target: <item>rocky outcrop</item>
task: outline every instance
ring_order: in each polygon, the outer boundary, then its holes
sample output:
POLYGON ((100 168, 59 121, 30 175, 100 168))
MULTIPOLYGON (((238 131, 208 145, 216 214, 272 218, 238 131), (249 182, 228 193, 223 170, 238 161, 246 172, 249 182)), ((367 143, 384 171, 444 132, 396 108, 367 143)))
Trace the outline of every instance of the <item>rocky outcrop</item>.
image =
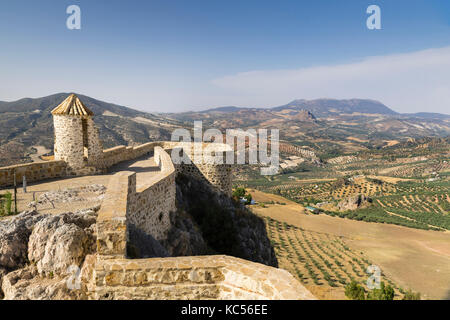
POLYGON ((2 287, 4 294, 4 299, 9 300, 47 300, 51 299, 58 300, 66 300, 83 299, 84 297, 83 293, 79 290, 71 290, 67 285, 67 279, 59 277, 47 278, 38 277, 38 272, 36 267, 32 265, 25 268, 14 271, 5 276, 2 283, 2 287))
POLYGON ((355 210, 359 208, 368 206, 371 202, 372 204, 372 199, 364 195, 360 194, 361 195, 357 195, 349 197, 341 201, 337 204, 338 210, 341 211, 355 210))
POLYGON ((37 223, 30 237, 28 249, 28 257, 29 261, 36 264, 39 273, 47 275, 52 274, 64 275, 68 273, 67 269, 73 265, 80 266, 86 255, 95 251, 95 243, 94 228, 90 228, 96 222, 96 216, 94 211, 86 211, 73 214, 71 213, 65 213, 53 216, 53 215, 48 216, 37 223))
POLYGON ((207 254, 211 251, 202 236, 198 226, 192 219, 192 217, 187 214, 182 210, 179 210, 170 216, 172 228, 169 230, 167 242, 165 244, 166 247, 170 256, 186 256, 203 255, 207 254))
POLYGON ((0 297, 3 293, 5 299, 81 299, 83 293, 79 290, 70 290, 67 284, 67 280, 73 272, 73 267, 80 268, 86 256, 91 253, 95 252, 96 237, 95 233, 96 211, 88 209, 72 213, 64 213, 56 215, 46 214, 40 214, 35 211, 25 212, 13 218, 0 222, 0 297))
POLYGON ((26 211, 10 219, 0 222, 0 268, 8 270, 13 270, 19 268, 27 263, 28 243, 33 226, 44 217, 44 216, 35 211, 26 211))
POLYGON ((166 244, 169 252, 175 252, 181 255, 199 255, 221 253, 272 266, 278 267, 278 263, 272 246, 268 238, 264 222, 261 218, 246 209, 242 204, 234 202, 231 198, 224 194, 215 192, 200 180, 180 175, 177 178, 177 200, 178 214, 182 213, 185 217, 179 220, 184 221, 183 228, 175 227, 178 231, 171 230, 173 233, 184 237, 183 242, 173 242, 166 244), (177 243, 182 245, 176 247, 177 243))
POLYGON ((74 265, 80 266, 86 255, 95 251, 95 244, 94 225, 96 221, 96 213, 92 210, 87 210, 75 213, 65 213, 57 215, 49 215, 36 224, 30 237, 28 248, 28 258, 30 262, 35 263, 40 274, 58 274, 62 275, 66 274, 69 266, 74 265))
POLYGON ((4 297, 4 295, 2 289, 2 281, 3 277, 7 274, 7 271, 4 269, 0 268, 0 299, 3 299, 4 297))

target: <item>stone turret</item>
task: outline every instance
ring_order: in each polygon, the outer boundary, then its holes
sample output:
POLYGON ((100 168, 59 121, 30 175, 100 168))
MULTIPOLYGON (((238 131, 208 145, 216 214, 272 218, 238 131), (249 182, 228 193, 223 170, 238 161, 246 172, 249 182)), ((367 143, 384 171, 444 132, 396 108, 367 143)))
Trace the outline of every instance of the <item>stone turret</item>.
POLYGON ((98 169, 103 169, 103 148, 99 138, 98 129, 95 127, 93 119, 94 113, 87 108, 75 94, 71 94, 58 106, 51 112, 53 116, 55 135, 54 152, 55 156, 55 160, 63 160, 67 163, 69 174, 79 175, 81 174, 98 173, 98 169))

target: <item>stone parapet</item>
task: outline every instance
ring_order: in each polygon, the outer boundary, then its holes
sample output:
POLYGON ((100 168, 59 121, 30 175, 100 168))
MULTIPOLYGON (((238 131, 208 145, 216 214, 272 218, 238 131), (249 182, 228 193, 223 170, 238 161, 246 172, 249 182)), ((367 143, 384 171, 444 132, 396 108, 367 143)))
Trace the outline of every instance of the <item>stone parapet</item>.
POLYGON ((66 175, 66 171, 67 165, 65 161, 59 160, 54 160, 56 161, 40 162, 25 164, 16 165, 5 167, 0 167, 0 187, 4 187, 13 185, 14 181, 14 172, 15 170, 17 184, 20 185, 22 184, 22 180, 24 175, 26 176, 27 182, 33 182, 47 179, 64 177, 66 175))
POLYGON ((161 171, 147 180, 145 184, 140 184, 137 190, 129 190, 131 200, 128 205, 127 212, 127 220, 129 225, 133 225, 134 230, 151 236, 157 240, 162 240, 166 238, 170 225, 170 212, 176 211, 175 198, 176 198, 175 173, 175 169, 169 155, 161 147, 157 146, 154 149, 154 158, 161 171))
POLYGON ((97 223, 97 252, 102 255, 115 255, 123 257, 126 255, 127 233, 127 218, 126 216, 130 198, 129 191, 136 188, 136 174, 131 172, 119 172, 111 178, 100 209, 98 214, 97 223))
POLYGON ((136 174, 128 171, 119 172, 111 177, 98 217, 97 228, 98 237, 97 242, 97 251, 104 255, 119 255, 126 256, 127 240, 129 236, 129 230, 140 232, 157 240, 161 240, 165 238, 170 227, 170 212, 175 211, 175 170, 169 155, 160 147, 155 147, 155 160, 161 170, 136 189, 136 174))
POLYGON ((96 299, 224 299, 291 299, 312 300, 316 298, 307 290, 291 275, 287 271, 233 257, 221 255, 214 256, 138 259, 130 260, 121 258, 111 259, 97 256, 96 261, 89 265, 91 278, 87 279, 90 283, 89 298, 96 299))
MULTIPOLYGON (((16 168, 18 182, 21 181, 24 171, 27 177, 27 181, 32 182, 53 178, 57 178, 75 176, 81 176, 101 174, 114 165, 122 162, 132 160, 153 152, 158 147, 166 150, 170 154, 164 155, 166 166, 174 166, 176 174, 181 173, 204 181, 208 184, 230 196, 232 187, 231 176, 231 165, 223 164, 216 164, 212 162, 204 161, 195 162, 194 159, 202 159, 200 154, 198 158, 194 158, 195 146, 202 145, 203 150, 213 150, 216 154, 223 153, 229 146, 222 144, 211 144, 203 143, 199 144, 191 143, 183 143, 166 141, 150 142, 134 147, 119 146, 102 151, 100 156, 97 151, 98 147, 94 142, 95 130, 90 128, 93 133, 87 137, 94 141, 87 143, 91 148, 91 157, 84 159, 81 157, 77 158, 66 150, 68 146, 61 141, 58 142, 58 156, 61 160, 26 164, 0 168, 0 187, 13 185, 13 169, 16 168), (173 165, 171 158, 171 151, 175 149, 180 150, 189 150, 189 157, 192 163, 188 164, 183 163, 173 165)), ((72 119, 76 123, 84 119, 71 118, 67 116, 59 116, 57 123, 64 123, 72 119)), ((88 119, 88 128, 94 127, 91 119, 88 119)), ((155 156, 155 160, 160 159, 155 156)))
POLYGON ((119 146, 109 149, 103 150, 103 162, 106 167, 110 167, 121 162, 130 160, 138 158, 153 151, 156 146, 160 146, 164 143, 160 142, 149 142, 135 147, 129 146, 119 146))

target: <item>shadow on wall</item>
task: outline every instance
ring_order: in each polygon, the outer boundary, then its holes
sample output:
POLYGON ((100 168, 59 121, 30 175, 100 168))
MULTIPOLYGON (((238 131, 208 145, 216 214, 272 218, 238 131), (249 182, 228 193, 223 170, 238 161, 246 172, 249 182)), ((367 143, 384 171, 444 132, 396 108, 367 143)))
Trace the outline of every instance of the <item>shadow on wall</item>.
POLYGON ((119 163, 112 166, 107 171, 111 173, 123 171, 128 171, 137 173, 150 172, 156 172, 160 171, 159 167, 157 165, 153 166, 146 165, 142 166, 133 166, 133 164, 137 162, 142 161, 148 160, 154 156, 152 151, 151 152, 135 159, 127 160, 119 163))
POLYGON ((264 264, 269 266, 278 267, 278 263, 274 250, 268 237, 264 221, 239 203, 235 202, 228 196, 213 189, 204 180, 182 174, 179 174, 176 179, 176 211, 170 214, 170 227, 167 238, 159 241, 147 233, 143 232, 133 224, 128 223, 127 258, 169 257, 210 255, 223 254, 233 256, 247 260, 264 264))
POLYGON ((127 252, 127 258, 140 258, 163 257, 167 257, 170 255, 165 248, 155 239, 150 235, 144 232, 132 224, 127 224, 128 231, 127 252))
POLYGON ((177 185, 177 205, 178 211, 186 213, 192 220, 194 225, 198 227, 200 233, 203 239, 211 251, 209 254, 225 254, 276 267, 278 266, 278 262, 276 258, 274 250, 268 237, 264 221, 239 203, 237 203, 228 196, 222 193, 215 192, 201 179, 197 179, 183 174, 179 174, 176 179, 177 185))
POLYGON ((133 166, 129 166, 126 171, 134 172, 137 173, 154 172, 160 172, 160 170, 158 166, 147 167, 133 166))

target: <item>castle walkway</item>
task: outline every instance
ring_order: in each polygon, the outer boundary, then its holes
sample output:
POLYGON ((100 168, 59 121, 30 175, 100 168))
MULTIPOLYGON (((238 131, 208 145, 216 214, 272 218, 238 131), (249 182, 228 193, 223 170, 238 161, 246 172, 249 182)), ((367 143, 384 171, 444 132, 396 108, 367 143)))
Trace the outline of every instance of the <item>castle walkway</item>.
MULTIPOLYGON (((109 168, 107 174, 56 179, 46 180, 33 183, 28 183, 27 189, 27 193, 23 193, 22 181, 19 181, 17 199, 19 212, 31 209, 28 205, 32 202, 36 202, 37 210, 44 213, 54 213, 71 212, 82 209, 91 208, 100 205, 103 199, 103 190, 102 186, 107 187, 109 180, 115 173, 123 171, 130 171, 136 173, 137 185, 138 190, 150 180, 159 172, 159 168, 155 162, 152 154, 132 160, 122 162, 109 168), (44 200, 39 203, 40 199, 44 200)), ((2 189, 2 193, 8 191, 14 193, 12 188, 2 189)))

